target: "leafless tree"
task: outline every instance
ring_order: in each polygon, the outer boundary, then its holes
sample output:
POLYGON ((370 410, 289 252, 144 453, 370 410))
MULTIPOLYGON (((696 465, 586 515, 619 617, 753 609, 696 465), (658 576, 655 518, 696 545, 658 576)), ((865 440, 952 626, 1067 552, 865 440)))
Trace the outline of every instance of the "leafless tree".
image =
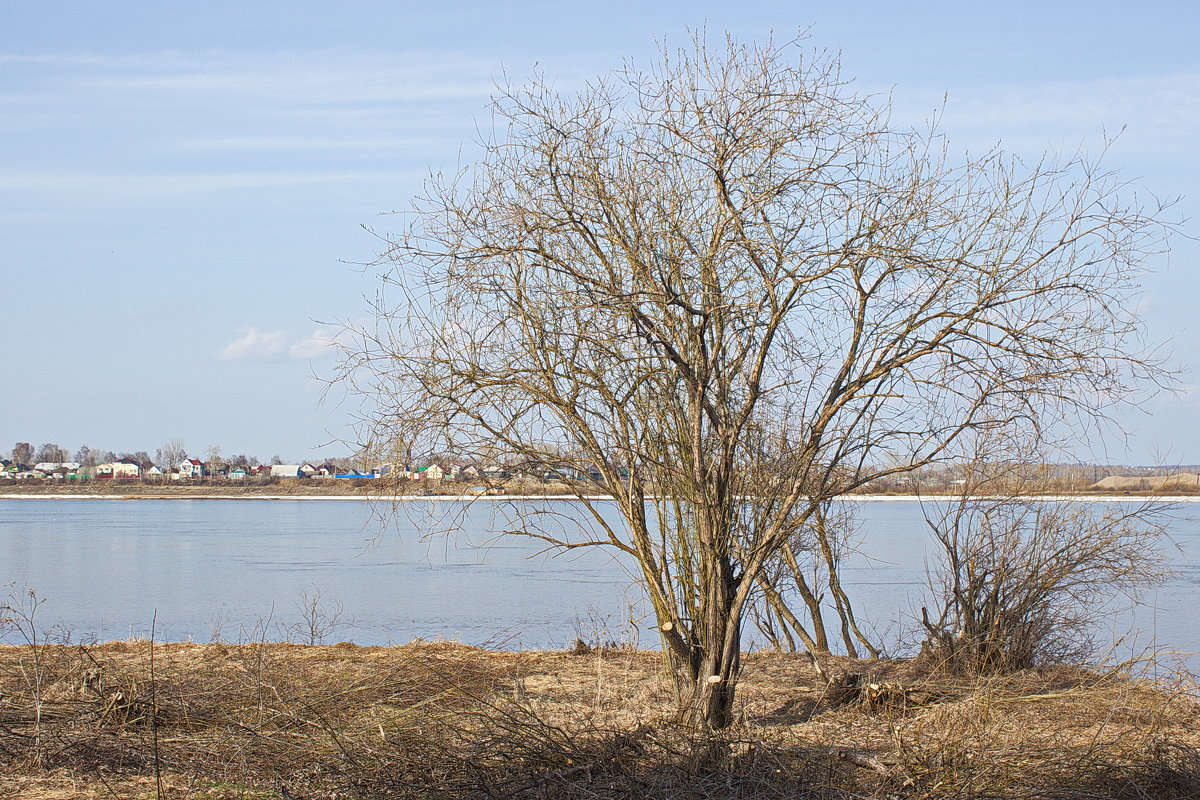
MULTIPOLYGON (((998 150, 955 161, 935 130, 903 130, 891 123, 886 101, 853 93, 833 56, 808 53, 801 43, 709 46, 699 37, 644 70, 629 66, 567 95, 540 80, 502 91, 494 102, 495 133, 479 162, 454 177, 435 176, 380 260, 385 276, 374 325, 362 331, 343 362, 344 376, 371 397, 364 436, 383 462, 408 464, 438 452, 506 454, 509 464, 571 472, 588 523, 574 526, 534 513, 512 530, 557 549, 608 545, 634 558, 655 611, 682 702, 698 720, 717 728, 731 723, 744 615, 755 597, 802 558, 817 558, 837 580, 837 552, 823 553, 821 515, 831 499, 871 480, 954 457, 964 432, 1096 415, 1158 369, 1140 354, 1131 301, 1144 260, 1166 246, 1160 208, 1139 206, 1119 179, 1082 158, 1026 165, 998 150), (612 500, 594 501, 598 483, 612 500)), ((818 632, 821 587, 797 570, 790 575, 818 632)))
POLYGON ((85 444, 80 446, 74 455, 73 460, 87 467, 95 466, 95 457, 90 447, 85 444))
POLYGON ((208 475, 213 476, 221 474, 227 463, 222 455, 222 447, 215 445, 211 445, 206 450, 204 461, 205 468, 208 475))
POLYGON ((34 454, 34 450, 31 444, 26 442, 17 442, 14 446, 12 452, 12 461, 21 465, 31 465, 34 454))
POLYGON ((172 467, 178 467, 181 462, 188 457, 184 442, 178 438, 174 438, 167 441, 162 447, 157 450, 156 457, 156 461, 157 465, 169 471, 172 467))
POLYGON ((53 443, 44 443, 38 450, 36 454, 32 457, 34 462, 61 463, 68 460, 68 453, 65 448, 53 443))

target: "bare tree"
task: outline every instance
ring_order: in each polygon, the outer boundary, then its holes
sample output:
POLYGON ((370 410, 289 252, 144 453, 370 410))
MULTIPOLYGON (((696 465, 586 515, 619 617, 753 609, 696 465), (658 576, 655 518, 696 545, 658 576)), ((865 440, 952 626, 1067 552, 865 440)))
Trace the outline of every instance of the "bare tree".
POLYGON ((204 462, 207 475, 212 476, 222 475, 227 463, 222 456, 222 447, 211 444, 206 450, 204 462))
POLYGON ((54 443, 43 443, 36 453, 32 458, 36 463, 62 463, 68 460, 68 453, 66 449, 54 443))
POLYGON ((167 441, 162 447, 157 450, 156 457, 156 463, 169 472, 170 468, 177 467, 182 461, 188 457, 184 442, 178 438, 174 438, 167 441))
POLYGON ((73 460, 84 466, 90 467, 95 465, 95 457, 90 447, 85 444, 80 446, 74 455, 73 460))
POLYGON ((14 446, 12 452, 12 460, 19 465, 31 465, 34 454, 34 449, 30 443, 24 442, 17 442, 14 446))
POLYGON ((125 452, 120 455, 120 459, 135 462, 143 468, 148 468, 154 464, 149 455, 146 451, 139 451, 131 453, 125 452))
POLYGON ((493 105, 497 133, 479 162, 455 178, 435 177, 382 258, 386 283, 373 328, 362 330, 342 365, 346 377, 375 399, 365 437, 383 463, 406 464, 446 451, 483 464, 482 454, 504 453, 509 464, 590 478, 567 481, 582 503, 587 525, 532 513, 511 528, 557 549, 605 545, 632 556, 653 605, 682 704, 710 727, 731 724, 746 608, 783 573, 815 601, 805 606, 818 631, 821 589, 791 566, 814 556, 836 577, 837 552, 823 553, 821 515, 831 499, 871 480, 954 457, 964 432, 1096 415, 1158 369, 1139 354, 1130 302, 1144 259, 1165 247, 1160 211, 1123 200, 1123 183, 1083 159, 1027 166, 999 151, 954 162, 936 132, 896 129, 883 101, 853 94, 831 56, 807 54, 799 44, 709 47, 698 38, 644 71, 628 67, 565 96, 540 81, 503 91, 493 105), (599 483, 612 500, 591 501, 599 483))

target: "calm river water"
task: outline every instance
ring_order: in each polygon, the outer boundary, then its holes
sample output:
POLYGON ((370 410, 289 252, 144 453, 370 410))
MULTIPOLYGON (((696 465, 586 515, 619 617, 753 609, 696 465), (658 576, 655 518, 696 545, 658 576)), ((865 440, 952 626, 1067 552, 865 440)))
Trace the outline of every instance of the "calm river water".
MULTIPOLYGON (((304 594, 320 593, 325 612, 342 611, 327 640, 382 644, 437 637, 505 647, 563 647, 578 636, 634 639, 638 635, 628 620, 642 613, 641 594, 627 566, 604 551, 583 550, 555 557, 541 555, 532 541, 494 535, 504 527, 509 502, 410 501, 395 515, 358 500, 20 500, 0 500, 0 596, 29 587, 46 600, 38 612, 39 627, 69 631, 75 639, 149 636, 153 619, 159 640, 238 641, 295 637, 304 594), (453 524, 460 530, 455 535, 422 535, 453 524)), ((853 557, 843 579, 863 618, 880 639, 896 647, 926 599, 927 528, 918 502, 899 500, 855 503, 863 554, 853 557)), ((1124 637, 1124 651, 1156 646, 1189 653, 1200 651, 1200 522, 1181 516, 1170 529, 1179 549, 1169 548, 1177 574, 1134 610, 1115 608, 1100 633, 1105 639, 1124 637)), ((535 508, 569 516, 581 512, 571 501, 529 501, 535 508)), ((639 633, 642 646, 656 646, 652 620, 644 619, 639 633)), ((763 638, 748 628, 748 643, 763 638)))

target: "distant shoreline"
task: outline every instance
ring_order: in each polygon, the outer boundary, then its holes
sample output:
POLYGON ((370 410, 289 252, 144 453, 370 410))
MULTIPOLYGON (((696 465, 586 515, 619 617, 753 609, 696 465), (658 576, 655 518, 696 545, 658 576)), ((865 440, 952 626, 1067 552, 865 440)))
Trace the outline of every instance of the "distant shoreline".
MULTIPOLYGON (((193 494, 111 493, 0 493, 0 500, 110 500, 127 501, 150 500, 218 500, 255 501, 353 501, 382 503, 422 501, 493 501, 550 500, 578 501, 582 499, 603 501, 612 499, 611 495, 587 495, 582 498, 567 494, 441 495, 401 495, 393 496, 362 494, 241 494, 197 493, 193 494)), ((1200 495, 1170 495, 1158 496, 1148 494, 1071 494, 1031 495, 1027 497, 1050 501, 1114 502, 1134 502, 1157 501, 1175 503, 1200 503, 1200 495)), ((955 498, 951 494, 927 495, 843 495, 841 499, 854 502, 910 502, 926 500, 933 501, 955 498)))

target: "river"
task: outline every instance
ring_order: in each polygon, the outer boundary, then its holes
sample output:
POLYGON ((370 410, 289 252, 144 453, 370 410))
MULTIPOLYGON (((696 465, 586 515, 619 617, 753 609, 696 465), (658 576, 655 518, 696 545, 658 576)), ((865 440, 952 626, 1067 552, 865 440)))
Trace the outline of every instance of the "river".
MULTIPOLYGON (((409 501, 396 512, 367 502, 338 500, 99 500, 0 499, 0 595, 33 589, 41 600, 36 625, 59 638, 107 640, 149 636, 172 641, 309 639, 303 601, 319 594, 324 640, 372 644, 404 643, 419 636, 501 647, 554 648, 567 646, 579 635, 655 646, 656 638, 628 564, 605 550, 587 549, 553 557, 539 553, 538 544, 522 538, 500 536, 512 502, 409 501)), ((843 579, 867 628, 895 651, 902 651, 921 605, 928 602, 926 567, 932 560, 921 504, 910 500, 855 503, 861 551, 849 558, 843 579)), ((1180 516, 1169 529, 1177 547, 1165 544, 1176 573, 1134 610, 1117 602, 1097 633, 1101 641, 1121 640, 1122 654, 1153 646, 1188 653, 1200 652, 1200 630, 1193 619, 1200 604, 1200 522, 1180 516)), ((530 506, 574 519, 582 512, 572 501, 529 501, 530 506)), ((749 645, 762 644, 762 636, 750 626, 745 637, 749 645)))

